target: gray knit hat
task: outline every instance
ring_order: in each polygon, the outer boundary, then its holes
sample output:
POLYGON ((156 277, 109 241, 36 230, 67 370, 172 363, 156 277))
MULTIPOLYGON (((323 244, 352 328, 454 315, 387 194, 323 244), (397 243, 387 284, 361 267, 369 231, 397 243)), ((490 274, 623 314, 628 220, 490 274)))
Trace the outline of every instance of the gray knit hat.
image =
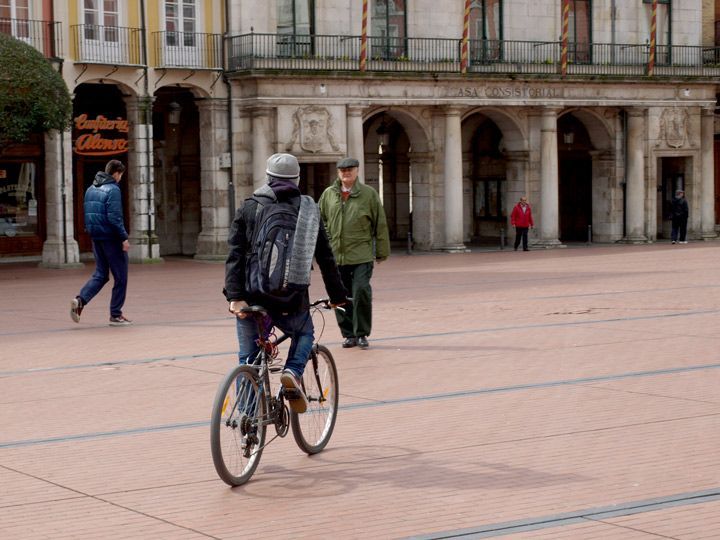
POLYGON ((293 181, 297 184, 299 181, 300 167, 296 157, 290 154, 282 153, 278 153, 271 156, 267 161, 266 171, 267 175, 277 178, 286 179, 293 181))

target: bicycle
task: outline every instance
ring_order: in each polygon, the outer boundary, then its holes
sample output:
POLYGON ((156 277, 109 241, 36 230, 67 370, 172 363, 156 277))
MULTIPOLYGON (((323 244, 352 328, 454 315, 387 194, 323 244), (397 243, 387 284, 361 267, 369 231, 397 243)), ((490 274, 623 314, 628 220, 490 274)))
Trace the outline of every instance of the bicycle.
MULTIPOLYGON (((251 315, 257 324, 259 351, 251 362, 234 367, 221 382, 214 400, 211 418, 211 450, 214 466, 220 478, 230 486, 238 486, 248 482, 257 468, 264 448, 278 437, 285 437, 291 427, 298 447, 310 456, 322 451, 329 442, 335 426, 339 399, 337 370, 333 356, 327 348, 316 341, 313 345, 301 382, 309 404, 307 411, 301 415, 291 411, 286 402, 288 390, 277 384, 272 385, 270 375, 282 371, 283 365, 274 363, 278 354, 278 346, 291 337, 286 334, 276 335, 266 310, 260 306, 249 306, 241 310, 251 315), (267 429, 272 424, 277 434, 266 443, 267 429)), ((314 313, 322 314, 321 309, 332 309, 328 298, 314 301, 310 306, 314 313)))

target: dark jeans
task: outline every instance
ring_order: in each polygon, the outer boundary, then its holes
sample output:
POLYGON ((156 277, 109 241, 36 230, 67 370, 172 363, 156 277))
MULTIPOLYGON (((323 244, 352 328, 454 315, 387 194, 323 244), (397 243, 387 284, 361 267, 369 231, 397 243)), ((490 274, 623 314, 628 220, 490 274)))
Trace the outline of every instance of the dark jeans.
POLYGON ((111 272, 114 280, 110 306, 110 316, 116 317, 121 315, 126 296, 128 276, 128 254, 123 249, 122 242, 118 240, 97 240, 93 239, 92 243, 96 266, 95 272, 83 287, 78 295, 81 299, 84 305, 89 303, 99 292, 109 280, 109 275, 111 272))
POLYGON ((516 235, 515 237, 514 248, 517 249, 520 243, 521 239, 522 239, 523 250, 528 250, 528 227, 516 227, 516 235))
POLYGON ((684 216, 682 217, 673 217, 672 220, 671 241, 686 241, 687 226, 688 216, 684 216))
POLYGON ((343 337, 352 337, 369 336, 371 332, 372 314, 372 291, 370 283, 374 265, 372 261, 355 265, 342 265, 338 267, 344 286, 350 293, 353 301, 344 306, 345 312, 335 310, 337 320, 343 337))

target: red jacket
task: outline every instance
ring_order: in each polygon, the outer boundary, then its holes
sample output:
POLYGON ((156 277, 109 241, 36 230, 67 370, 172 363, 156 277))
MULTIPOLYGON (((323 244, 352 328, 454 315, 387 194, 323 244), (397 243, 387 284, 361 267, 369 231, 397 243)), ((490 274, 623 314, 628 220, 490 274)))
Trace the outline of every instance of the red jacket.
POLYGON ((517 227, 530 227, 534 226, 530 204, 526 204, 525 212, 524 213, 519 202, 513 209, 511 215, 511 225, 517 227))

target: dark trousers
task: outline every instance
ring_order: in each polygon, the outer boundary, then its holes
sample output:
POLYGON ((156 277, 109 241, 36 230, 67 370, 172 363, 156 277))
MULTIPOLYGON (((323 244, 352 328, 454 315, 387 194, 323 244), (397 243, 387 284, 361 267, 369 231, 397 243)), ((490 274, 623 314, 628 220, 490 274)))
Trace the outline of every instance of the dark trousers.
POLYGON ((686 241, 687 226, 688 216, 683 216, 681 217, 673 217, 672 220, 671 241, 686 241))
POLYGON ((343 337, 350 337, 369 336, 371 332, 372 308, 372 291, 370 283, 373 271, 374 263, 368 262, 355 265, 342 265, 338 267, 344 286, 350 293, 353 301, 344 306, 345 312, 335 310, 337 320, 343 337))
POLYGON ((126 296, 128 276, 128 254, 123 250, 121 241, 115 240, 97 240, 93 239, 92 243, 96 266, 94 273, 81 290, 79 295, 84 305, 90 302, 100 291, 109 280, 109 275, 111 272, 114 280, 110 306, 110 316, 115 317, 121 315, 126 296))
POLYGON ((528 250, 528 227, 516 227, 516 233, 514 245, 514 249, 517 249, 520 244, 521 238, 522 240, 523 250, 528 250))

